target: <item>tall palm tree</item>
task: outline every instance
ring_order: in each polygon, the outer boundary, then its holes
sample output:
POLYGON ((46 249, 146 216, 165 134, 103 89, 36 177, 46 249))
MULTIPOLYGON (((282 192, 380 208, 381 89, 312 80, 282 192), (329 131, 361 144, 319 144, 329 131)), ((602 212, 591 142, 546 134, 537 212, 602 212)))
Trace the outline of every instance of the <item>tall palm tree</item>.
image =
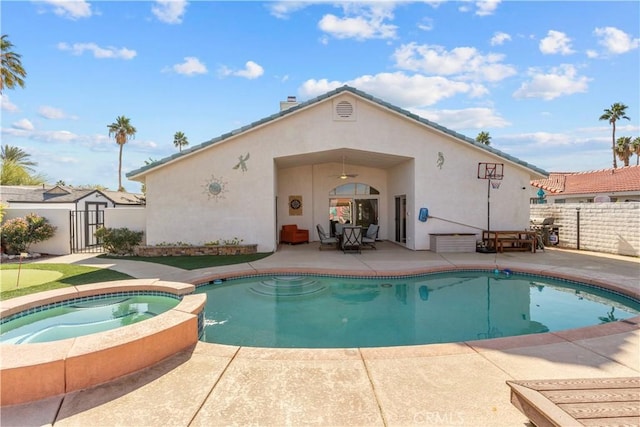
POLYGON ((1 94, 5 87, 9 89, 14 89, 16 85, 23 87, 25 86, 24 79, 27 74, 21 63, 21 55, 12 51, 13 45, 8 39, 8 35, 1 35, 0 42, 0 54, 1 58, 0 63, 0 92, 1 94))
POLYGON ((636 137, 632 142, 632 149, 633 151, 636 156, 636 166, 640 165, 640 137, 636 137))
POLYGON ((0 158, 4 164, 5 161, 10 161, 21 167, 25 170, 29 172, 35 172, 33 167, 38 165, 37 163, 29 160, 30 154, 18 147, 10 146, 6 144, 1 147, 0 154, 0 158))
POLYGON ((187 138, 183 132, 179 131, 174 134, 174 146, 178 148, 179 148, 180 153, 181 151, 183 146, 185 146, 186 147, 189 143, 187 138))
POLYGON ((109 131, 109 137, 114 136, 116 142, 119 146, 119 155, 118 178, 118 191, 125 191, 121 181, 122 157, 123 146, 131 139, 135 138, 136 128, 130 124, 130 119, 124 116, 118 116, 115 122, 107 126, 109 131))
POLYGON ((600 116, 599 120, 607 120, 612 126, 612 143, 613 165, 613 169, 617 168, 616 155, 616 138, 615 140, 616 121, 623 119, 631 120, 626 114, 626 109, 629 107, 624 104, 619 102, 612 104, 610 108, 604 110, 604 113, 600 116))
POLYGON ((618 137, 616 148, 616 153, 619 159, 624 162, 624 167, 629 166, 629 160, 633 153, 632 146, 631 137, 628 136, 618 137))
POLYGON ((480 131, 476 137, 476 142, 489 146, 491 142, 491 137, 489 133, 490 132, 480 131))

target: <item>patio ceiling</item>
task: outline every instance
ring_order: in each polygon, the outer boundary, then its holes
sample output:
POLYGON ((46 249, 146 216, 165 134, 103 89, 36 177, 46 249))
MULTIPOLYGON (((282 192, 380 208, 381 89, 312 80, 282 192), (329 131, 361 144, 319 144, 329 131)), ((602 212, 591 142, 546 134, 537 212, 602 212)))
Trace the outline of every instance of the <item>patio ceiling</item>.
POLYGON ((381 169, 389 169, 413 158, 402 156, 365 151, 346 149, 338 149, 283 157, 274 159, 276 166, 282 169, 299 166, 330 163, 342 163, 344 157, 345 164, 362 166, 381 169))

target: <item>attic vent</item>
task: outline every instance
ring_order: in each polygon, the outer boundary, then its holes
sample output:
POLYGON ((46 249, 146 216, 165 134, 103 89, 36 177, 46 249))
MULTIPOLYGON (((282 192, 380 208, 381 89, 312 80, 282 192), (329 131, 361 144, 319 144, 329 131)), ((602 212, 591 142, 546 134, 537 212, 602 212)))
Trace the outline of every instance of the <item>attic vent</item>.
POLYGON ((337 102, 334 106, 334 120, 350 121, 354 121, 356 117, 355 116, 355 109, 354 104, 345 100, 337 102))

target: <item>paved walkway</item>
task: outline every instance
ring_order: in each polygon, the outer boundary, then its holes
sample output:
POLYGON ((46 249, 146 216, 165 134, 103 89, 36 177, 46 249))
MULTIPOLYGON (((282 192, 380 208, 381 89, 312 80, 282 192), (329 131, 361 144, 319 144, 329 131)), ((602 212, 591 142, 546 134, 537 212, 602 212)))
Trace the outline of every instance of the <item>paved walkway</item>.
MULTIPOLYGON (((203 343, 154 367, 98 387, 25 405, 2 408, 0 424, 4 426, 48 425, 65 426, 193 426, 242 425, 289 426, 308 425, 331 426, 395 426, 408 425, 525 426, 528 420, 510 404, 506 380, 640 376, 640 320, 637 316, 634 320, 569 331, 483 341, 403 347, 336 349, 270 349, 227 346, 203 343)), ((373 275, 413 272, 429 269, 460 267, 508 268, 582 277, 586 280, 599 280, 640 292, 640 259, 552 249, 539 253, 471 254, 443 254, 410 251, 383 241, 378 250, 346 255, 336 251, 318 251, 317 244, 285 246, 272 256, 252 263, 190 271, 137 262, 73 256, 55 258, 41 262, 63 262, 108 267, 138 278, 156 278, 196 283, 224 275, 277 270, 347 271, 373 275)))

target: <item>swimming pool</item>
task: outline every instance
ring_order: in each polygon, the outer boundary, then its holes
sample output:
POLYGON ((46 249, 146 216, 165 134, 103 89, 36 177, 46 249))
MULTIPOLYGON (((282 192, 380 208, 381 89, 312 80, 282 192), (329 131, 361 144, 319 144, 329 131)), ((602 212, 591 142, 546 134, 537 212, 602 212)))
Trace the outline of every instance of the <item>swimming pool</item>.
POLYGON ((24 344, 54 341, 101 332, 136 323, 156 316, 177 306, 180 300, 177 296, 163 292, 150 293, 146 292, 122 292, 111 294, 76 298, 33 308, 1 320, 0 343, 13 344, 24 344))
POLYGON ((461 271, 400 278, 358 278, 300 275, 264 276, 231 280, 218 284, 210 284, 198 287, 196 293, 206 293, 204 341, 231 345, 291 348, 340 348, 393 346, 456 342, 566 330, 626 319, 640 314, 640 303, 627 297, 578 283, 504 271, 461 271))

